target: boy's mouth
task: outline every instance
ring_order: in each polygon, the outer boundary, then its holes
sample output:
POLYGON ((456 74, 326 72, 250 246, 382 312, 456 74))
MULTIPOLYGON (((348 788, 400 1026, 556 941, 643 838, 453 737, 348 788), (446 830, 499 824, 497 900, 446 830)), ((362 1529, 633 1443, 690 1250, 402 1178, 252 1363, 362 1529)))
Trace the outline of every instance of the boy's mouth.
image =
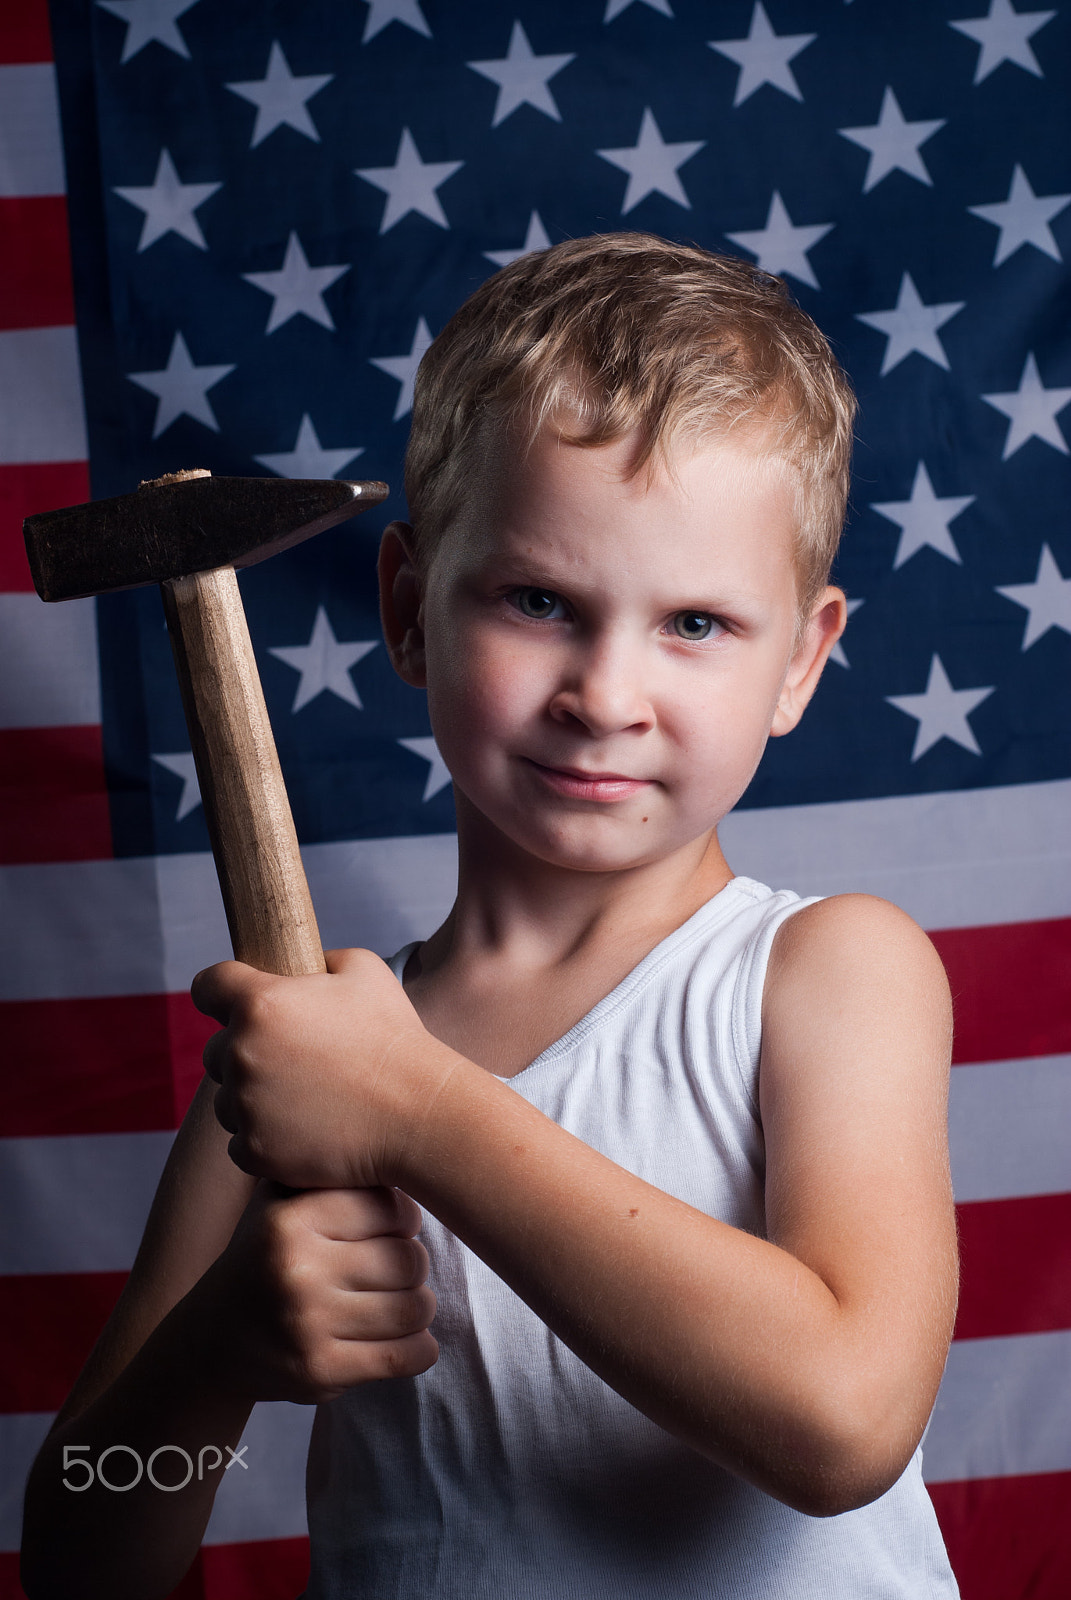
POLYGON ((613 772, 590 772, 570 767, 550 767, 526 757, 528 763, 540 777, 555 793, 569 798, 607 802, 621 801, 647 787, 649 780, 636 778, 613 772))

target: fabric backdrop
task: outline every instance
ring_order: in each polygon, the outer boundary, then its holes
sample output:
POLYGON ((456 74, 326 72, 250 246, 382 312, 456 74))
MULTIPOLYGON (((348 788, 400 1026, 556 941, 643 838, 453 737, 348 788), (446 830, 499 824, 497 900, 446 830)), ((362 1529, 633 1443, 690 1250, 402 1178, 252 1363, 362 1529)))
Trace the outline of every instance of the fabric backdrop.
MULTIPOLYGON (((371 569, 377 531, 403 508, 400 467, 416 362, 431 336, 475 284, 526 249, 592 231, 634 227, 740 254, 781 275, 834 341, 862 400, 851 523, 838 571, 854 610, 846 637, 799 732, 773 746, 723 838, 736 869, 804 893, 860 888, 891 897, 930 930, 948 966, 959 1014, 950 1124, 965 1273, 957 1335, 925 1451, 925 1471, 967 1600, 1056 1600, 1071 1593, 1071 1027, 1069 1016, 1071 781, 1071 293, 1071 7, 1021 10, 1002 0, 339 0, 54 0, 20 0, 0 12, 0 634, 2 1125, 0 1548, 15 1551, 24 1469, 121 1286, 168 1141, 194 1087, 205 1029, 184 992, 194 970, 229 951, 157 593, 151 589, 46 607, 33 595, 19 536, 25 513, 131 490, 139 479, 189 465, 234 474, 387 478, 388 506, 244 575, 242 587, 326 943, 392 948, 431 929, 452 899, 452 799, 420 697, 394 680, 378 637, 371 569)), ((202 1557, 182 1593, 286 1600, 302 1586, 304 1407, 260 1407, 242 1464, 227 1473, 202 1557)), ((0 1588, 17 1595, 16 1556, 5 1554, 0 1588)))

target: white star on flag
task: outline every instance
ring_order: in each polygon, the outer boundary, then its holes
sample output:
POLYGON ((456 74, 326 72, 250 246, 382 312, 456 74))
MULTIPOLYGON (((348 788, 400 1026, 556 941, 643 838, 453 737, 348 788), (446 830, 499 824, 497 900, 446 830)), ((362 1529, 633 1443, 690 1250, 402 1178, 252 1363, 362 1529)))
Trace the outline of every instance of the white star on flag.
POLYGON ((1025 244, 1031 244, 1057 261, 1063 259, 1048 223, 1071 203, 1071 194, 1043 196, 1036 195, 1022 167, 1015 164, 1008 199, 1003 202, 967 207, 969 212, 1000 228, 993 265, 998 266, 1025 244))
POLYGON ((174 820, 181 821, 201 804, 201 798, 194 757, 191 752, 153 755, 152 760, 166 770, 182 780, 182 784, 174 820))
POLYGON ((364 452, 364 447, 353 446, 327 450, 321 446, 310 416, 306 413, 302 417, 293 451, 261 454, 253 458, 280 476, 291 478, 332 478, 348 463, 364 452))
POLYGON ((971 712, 993 692, 995 686, 958 690, 953 689, 939 656, 935 654, 932 658, 925 693, 883 697, 891 704, 918 722, 911 762, 915 762, 942 738, 947 738, 974 754, 981 755, 981 749, 967 719, 971 712))
MULTIPOLYGON (((843 634, 835 643, 830 653, 829 660, 835 662, 847 670, 851 670, 850 665, 843 647, 843 634)), ((848 620, 859 607, 865 603, 862 598, 846 599, 848 620)))
POLYGON ((399 739, 397 742, 415 755, 430 764, 422 797, 422 802, 426 802, 452 782, 452 778, 432 736, 399 739))
POLYGON ((319 605, 308 645, 297 647, 271 647, 269 653, 301 674, 291 710, 293 715, 322 693, 330 692, 359 710, 363 709, 361 700, 348 670, 378 646, 378 641, 340 641, 336 638, 324 607, 319 605))
POLYGON ((974 502, 975 496, 936 496, 924 462, 919 460, 909 501, 872 503, 872 509, 899 526, 901 535, 893 565, 895 571, 922 547, 929 546, 959 565, 961 558, 951 536, 949 524, 974 502))
POLYGON ((335 325, 323 299, 323 292, 350 269, 350 264, 310 267, 296 232, 290 232, 281 270, 241 274, 244 279, 273 297, 273 303, 266 329, 268 335, 298 314, 303 314, 324 327, 333 330, 335 325))
POLYGON ((355 175, 383 190, 388 197, 379 231, 382 235, 413 210, 435 224, 446 229, 450 226, 435 191, 463 165, 463 161, 423 162, 407 126, 402 131, 394 167, 355 169, 355 175))
POLYGON ((779 193, 776 189, 772 195, 765 228, 761 230, 727 233, 726 237, 758 258, 757 265, 761 270, 775 275, 787 273, 816 289, 820 287, 806 253, 831 231, 835 224, 797 226, 793 224, 779 193))
MULTIPOLYGON (((603 20, 604 25, 613 20, 630 6, 635 0, 607 0, 607 5, 603 20)), ((643 0, 650 8, 662 14, 672 18, 674 14, 668 0, 643 0)))
POLYGON ((485 256, 501 268, 533 251, 549 248, 550 241, 538 212, 534 210, 531 214, 524 244, 521 248, 513 250, 484 251, 485 256))
POLYGON ((397 22, 426 37, 432 37, 431 30, 426 21, 417 0, 369 0, 369 8, 361 43, 367 43, 392 22, 397 22))
POLYGON ((225 87, 254 105, 257 111, 250 148, 255 148, 277 128, 285 125, 319 143, 320 137, 305 103, 332 80, 333 74, 294 76, 281 47, 275 40, 271 46, 265 79, 226 83, 225 87))
POLYGON ((734 109, 764 84, 769 84, 798 101, 803 98, 789 63, 818 36, 814 33, 778 36, 774 33, 761 0, 756 0, 747 39, 708 41, 708 46, 735 62, 740 69, 733 102, 734 109))
POLYGON ((996 592, 1029 611, 1021 648, 1025 651, 1051 628, 1055 627, 1071 634, 1071 578, 1064 579, 1049 547, 1046 543, 1042 547, 1036 578, 1033 583, 999 586, 996 592))
POLYGON ((949 26, 981 45, 973 82, 976 86, 1005 61, 1018 65, 1039 78, 1043 74, 1028 40, 1057 14, 1054 10, 1035 12, 1015 12, 1008 0, 992 0, 986 17, 949 21, 949 26))
POLYGON ((985 402, 1002 412, 1011 422, 1001 458, 1006 460, 1030 439, 1035 437, 1068 455, 1068 446, 1056 421, 1056 416, 1071 400, 1071 388, 1047 388, 1042 384, 1035 356, 1032 352, 1027 355, 1018 391, 981 395, 985 402))
POLYGON ((176 332, 166 368, 162 370, 128 374, 129 379, 158 397, 158 404, 152 435, 154 440, 180 416, 187 415, 214 431, 219 432, 219 426, 207 397, 207 391, 234 369, 234 364, 194 366, 181 332, 176 332))
POLYGON ((185 59, 190 59, 190 53, 175 21, 193 6, 198 0, 97 0, 101 7, 124 22, 127 27, 121 59, 121 64, 126 62, 147 44, 155 40, 185 59))
POLYGON ((432 335, 424 317, 419 317, 409 353, 394 357, 369 358, 370 363, 396 380, 401 386, 392 420, 397 421, 410 412, 413 404, 415 377, 419 363, 432 341, 432 335))
POLYGON ((656 192, 691 210, 691 204, 677 175, 677 169, 705 146, 706 141, 664 142, 650 107, 644 109, 637 146, 600 150, 595 153, 625 171, 629 176, 621 214, 627 213, 649 194, 656 192))
POLYGON ((174 231, 200 249, 206 249, 207 245, 194 211, 223 186, 219 182, 195 184, 182 184, 166 147, 161 152, 152 186, 115 186, 113 192, 144 212, 143 226, 137 249, 139 253, 169 232, 174 231))
POLYGON ((944 126, 947 119, 937 119, 909 122, 905 120, 892 89, 886 86, 878 121, 875 125, 840 128, 838 133, 871 153, 863 185, 863 193, 867 193, 894 170, 899 170, 931 187, 932 180, 920 154, 920 146, 944 126))
POLYGON ((905 272, 902 277, 896 307, 890 311, 856 314, 856 318, 883 334, 888 340, 880 370, 881 377, 892 370, 912 352, 917 352, 948 371, 949 364, 937 331, 963 308, 965 302, 924 305, 909 274, 905 272))
POLYGON ((575 53, 538 56, 534 54, 521 23, 514 21, 506 58, 493 60, 471 61, 466 65, 499 86, 492 127, 497 126, 516 109, 526 103, 557 121, 562 119, 549 87, 549 80, 575 58, 575 53))

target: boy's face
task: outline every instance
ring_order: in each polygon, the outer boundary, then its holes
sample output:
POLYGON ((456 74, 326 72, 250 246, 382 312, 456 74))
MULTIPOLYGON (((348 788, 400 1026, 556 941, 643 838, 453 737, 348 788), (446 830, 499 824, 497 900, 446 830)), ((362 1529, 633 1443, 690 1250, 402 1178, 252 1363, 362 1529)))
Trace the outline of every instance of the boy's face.
MULTIPOLYGON (((796 515, 792 481, 785 469, 742 442, 708 442, 674 459, 672 475, 661 465, 630 478, 631 438, 593 449, 570 446, 543 434, 526 456, 503 447, 433 555, 419 612, 395 626, 395 663, 410 682, 426 682, 433 731, 458 789, 478 815, 538 859, 581 870, 617 870, 659 859, 708 834, 746 789, 769 735, 795 727, 844 620, 844 596, 828 589, 816 604, 797 650, 798 588, 793 556, 796 515)), ((416 593, 404 580, 396 594, 416 593)))

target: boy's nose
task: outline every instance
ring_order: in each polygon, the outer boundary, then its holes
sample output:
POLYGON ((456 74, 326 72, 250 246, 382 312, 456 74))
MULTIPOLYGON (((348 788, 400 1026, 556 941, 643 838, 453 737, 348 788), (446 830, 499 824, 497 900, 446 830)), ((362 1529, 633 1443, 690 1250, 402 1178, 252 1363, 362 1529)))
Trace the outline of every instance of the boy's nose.
POLYGON ((549 705, 550 714, 559 722, 579 722, 592 736, 601 737, 624 731, 641 732, 652 726, 655 720, 653 707, 644 687, 635 654, 618 646, 603 644, 587 649, 571 661, 549 705))

